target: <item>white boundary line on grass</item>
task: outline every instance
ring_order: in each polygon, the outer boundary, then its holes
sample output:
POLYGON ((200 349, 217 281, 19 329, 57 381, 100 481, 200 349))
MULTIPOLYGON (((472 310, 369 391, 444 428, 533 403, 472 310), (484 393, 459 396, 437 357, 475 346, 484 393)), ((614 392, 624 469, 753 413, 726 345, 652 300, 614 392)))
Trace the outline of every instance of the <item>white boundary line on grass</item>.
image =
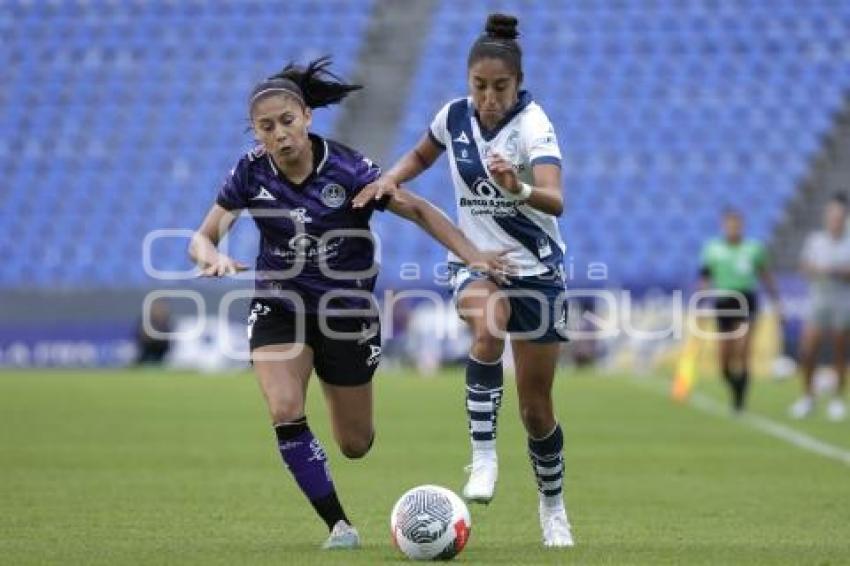
MULTIPOLYGON (((765 434, 784 441, 799 448, 839 462, 850 467, 850 451, 828 443, 763 416, 746 412, 735 420, 765 434)), ((704 413, 723 418, 729 418, 730 412, 728 407, 701 393, 696 392, 691 395, 688 404, 704 413)), ((628 380, 656 393, 668 395, 668 384, 661 380, 650 378, 629 378, 628 380)))

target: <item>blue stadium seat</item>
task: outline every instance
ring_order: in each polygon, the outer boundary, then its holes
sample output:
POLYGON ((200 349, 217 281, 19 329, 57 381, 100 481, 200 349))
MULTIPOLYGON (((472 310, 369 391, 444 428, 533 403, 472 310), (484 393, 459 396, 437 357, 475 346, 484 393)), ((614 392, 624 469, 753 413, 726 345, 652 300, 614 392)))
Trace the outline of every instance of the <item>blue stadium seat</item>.
MULTIPOLYGON (((3 103, 0 108, 0 159, 8 176, 0 194, 1 212, 19 245, 5 247, 0 286, 130 286, 150 284, 141 267, 141 243, 146 233, 157 228, 191 228, 197 225, 227 172, 252 141, 246 129, 245 102, 252 83, 282 67, 285 62, 332 53, 337 73, 350 75, 372 11, 372 0, 290 0, 286 2, 224 0, 213 3, 199 0, 129 0, 125 2, 69 0, 65 2, 12 0, 0 6, 0 32, 4 37, 0 58, 4 68, 3 103), (54 244, 72 242, 65 262, 58 261, 54 244)), ((157 259, 159 269, 188 269, 184 243, 174 242, 157 259)), ((339 110, 317 111, 313 125, 318 132, 332 134, 339 110)), ((255 254, 255 239, 243 255, 248 258, 255 254)))

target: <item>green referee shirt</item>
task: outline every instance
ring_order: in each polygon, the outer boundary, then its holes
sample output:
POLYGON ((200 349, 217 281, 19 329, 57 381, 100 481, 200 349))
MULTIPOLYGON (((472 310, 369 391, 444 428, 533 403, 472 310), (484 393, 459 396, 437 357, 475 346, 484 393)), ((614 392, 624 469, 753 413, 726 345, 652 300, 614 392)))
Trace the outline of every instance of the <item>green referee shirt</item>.
POLYGON ((764 247, 759 242, 752 240, 743 240, 737 244, 732 244, 723 238, 717 238, 710 241, 704 246, 701 256, 701 267, 708 271, 713 287, 717 289, 741 291, 752 291, 757 288, 759 272, 766 266, 766 253, 764 247))

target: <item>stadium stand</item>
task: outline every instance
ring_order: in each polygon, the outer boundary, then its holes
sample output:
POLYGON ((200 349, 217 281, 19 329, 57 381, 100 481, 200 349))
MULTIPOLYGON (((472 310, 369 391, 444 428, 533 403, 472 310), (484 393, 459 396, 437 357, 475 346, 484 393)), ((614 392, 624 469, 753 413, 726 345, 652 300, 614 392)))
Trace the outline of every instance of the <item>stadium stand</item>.
MULTIPOLYGON (((371 11, 371 0, 204 1, 200 0, 134 0, 123 2, 70 0, 66 2, 5 2, 0 5, 1 62, 0 155, 4 177, 0 197, 0 218, 9 237, 0 242, 5 260, 0 263, 0 285, 7 288, 28 287, 60 288, 145 286, 151 283, 142 267, 142 241, 151 230, 196 227, 229 169, 252 141, 247 131, 246 98, 252 85, 290 60, 302 61, 328 53, 334 54, 336 71, 350 73, 371 11)), ((154 267, 160 270, 187 270, 186 241, 174 238, 153 246, 154 267)), ((332 133, 338 110, 317 112, 313 129, 326 134, 332 133)), ((249 259, 256 253, 249 242, 238 248, 249 259)), ((239 232, 250 233, 249 224, 243 221, 239 232)))
MULTIPOLYGON (((588 262, 606 262, 613 285, 679 284, 692 278, 701 241, 715 232, 720 209, 731 204, 746 211, 751 235, 769 239, 850 85, 850 3, 826 0, 798 1, 622 0, 464 2, 442 1, 434 18, 398 132, 396 154, 416 142, 441 104, 465 92, 465 54, 489 10, 499 9, 520 14, 528 87, 546 108, 558 132, 565 158, 566 211, 562 222, 577 281, 584 284, 588 262)), ((8 237, 1 241, 0 287, 121 287, 150 285, 140 262, 142 238, 153 229, 195 227, 224 176, 251 139, 245 131, 245 96, 252 83, 285 61, 332 53, 341 74, 351 73, 370 15, 371 0, 206 1, 76 1, 60 2, 5 1, 0 7, 2 78, 0 82, 0 160, 5 175, 0 193, 0 220, 8 237)), ((445 255, 414 226, 385 214, 376 222, 383 241, 384 286, 398 285, 399 265, 415 256, 426 272, 445 255)), ((447 169, 442 162, 413 186, 452 214, 454 207, 447 169)), ((188 270, 184 240, 175 239, 153 249, 158 269, 188 270)), ((236 256, 248 259, 254 255, 250 224, 243 221, 234 240, 236 256)), ((332 135, 338 111, 317 112, 314 129, 332 135)))

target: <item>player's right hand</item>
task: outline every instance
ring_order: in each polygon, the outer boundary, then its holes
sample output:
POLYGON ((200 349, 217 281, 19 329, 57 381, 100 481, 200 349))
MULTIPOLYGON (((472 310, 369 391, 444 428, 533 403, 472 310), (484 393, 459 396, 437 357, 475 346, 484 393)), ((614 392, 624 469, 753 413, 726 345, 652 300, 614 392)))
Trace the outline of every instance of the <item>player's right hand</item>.
POLYGON ((515 265, 507 259, 506 255, 515 249, 513 248, 505 250, 499 251, 479 252, 467 262, 470 268, 484 272, 501 284, 507 285, 510 284, 508 276, 515 274, 517 270, 515 265))
POLYGON ((370 200, 378 201, 386 197, 392 197, 399 189, 399 185, 389 177, 382 176, 373 182, 365 186, 355 197, 352 202, 352 207, 356 209, 366 206, 370 200))
POLYGON ((219 254, 216 259, 209 265, 201 270, 199 277, 220 277, 230 275, 234 275, 239 272, 245 271, 249 268, 244 264, 233 259, 223 254, 219 254))

